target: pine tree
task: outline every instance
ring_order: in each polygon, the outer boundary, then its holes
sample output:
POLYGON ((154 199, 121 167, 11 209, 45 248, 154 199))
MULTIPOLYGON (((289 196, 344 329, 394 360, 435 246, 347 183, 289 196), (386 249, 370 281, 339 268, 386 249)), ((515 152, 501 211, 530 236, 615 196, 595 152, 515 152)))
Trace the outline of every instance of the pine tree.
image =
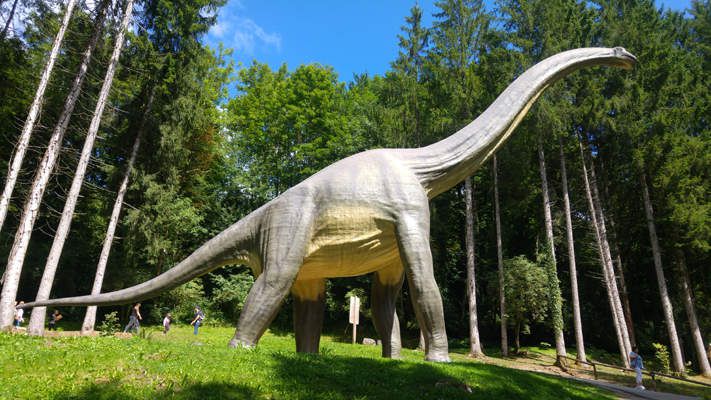
POLYGON ((567 356, 563 334, 562 299, 559 282, 557 275, 553 228, 550 201, 545 163, 545 158, 542 141, 539 135, 538 148, 539 168, 541 179, 541 190, 543 201, 544 219, 546 235, 546 252, 548 253, 547 262, 543 264, 547 270, 547 274, 549 282, 549 296, 551 316, 555 339, 557 360, 558 363, 564 362, 562 357, 567 356))
MULTIPOLYGON (((54 40, 52 49, 40 79, 38 87, 14 154, 3 192, 0 198, 0 230, 1 230, 6 217, 9 204, 21 166, 34 126, 39 114, 45 91, 48 83, 75 5, 77 0, 68 0, 61 27, 54 40)), ((17 293, 26 248, 12 247, 5 270, 2 291, 0 298, 0 330, 10 326, 13 320, 15 300, 17 293)), ((28 233, 20 227, 17 232, 15 242, 30 239, 23 236, 28 233)))
POLYGON ((563 197, 564 211, 566 223, 566 240, 568 251, 568 260, 570 272, 571 288, 571 302, 573 314, 573 326, 574 334, 576 339, 577 361, 586 362, 585 346, 582 328, 580 304, 578 286, 577 268, 575 250, 571 213, 567 176, 567 172, 563 142, 563 137, 559 135, 560 165, 561 163, 561 182, 563 193, 563 197))
POLYGON ((473 198, 473 186, 471 180, 471 176, 465 180, 465 188, 464 192, 466 208, 466 237, 467 259, 467 293, 469 313, 469 331, 470 351, 469 355, 472 357, 480 357, 484 355, 479 336, 478 320, 476 296, 476 286, 475 271, 476 271, 474 227, 475 221, 475 204, 473 198))
MULTIPOLYGON (((127 0, 123 17, 115 42, 114 48, 89 129, 80 158, 65 205, 45 267, 36 298, 37 301, 48 299, 64 244, 67 237, 80 191, 104 110, 112 84, 115 71, 123 46, 125 33, 133 14, 133 0, 127 0)), ((32 334, 41 335, 44 330, 46 307, 36 307, 32 311, 28 330, 32 334)))
MULTIPOLYGON (((154 85, 150 91, 148 99, 145 106, 145 111, 137 131, 135 139, 122 181, 121 182, 112 211, 97 268, 91 294, 95 295, 100 293, 103 283, 106 268, 109 256, 123 203, 124 197, 128 188, 128 182, 134 166, 145 130, 146 122, 151 112, 156 90, 154 85)), ((93 332, 96 319, 97 306, 88 306, 81 329, 82 333, 93 332)))
POLYGON ((502 356, 508 356, 507 320, 506 311, 504 269, 501 230, 499 202, 499 193, 497 161, 496 154, 492 158, 493 167, 494 197, 496 236, 497 259, 499 284, 499 301, 500 323, 501 349, 502 356))

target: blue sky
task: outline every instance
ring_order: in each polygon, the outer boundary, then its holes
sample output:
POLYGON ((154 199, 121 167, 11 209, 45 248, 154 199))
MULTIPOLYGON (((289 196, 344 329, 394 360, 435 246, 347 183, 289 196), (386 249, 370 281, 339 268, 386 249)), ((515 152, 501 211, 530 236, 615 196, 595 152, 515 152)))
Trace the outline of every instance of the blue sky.
MULTIPOLYGON (((342 0, 338 1, 308 0, 304 1, 284 0, 228 0, 227 4, 220 10, 217 25, 213 27, 205 38, 205 42, 215 48, 221 41, 225 47, 234 49, 234 60, 248 66, 252 60, 268 63, 274 70, 285 62, 291 71, 301 64, 316 63, 332 66, 342 81, 350 81, 355 73, 364 73, 383 75, 397 55, 397 36, 415 0, 342 0)), ((419 5, 423 10, 425 26, 431 26, 435 0, 418 0, 419 5)), ((677 10, 683 10, 689 6, 690 0, 657 0, 657 4, 677 10)))

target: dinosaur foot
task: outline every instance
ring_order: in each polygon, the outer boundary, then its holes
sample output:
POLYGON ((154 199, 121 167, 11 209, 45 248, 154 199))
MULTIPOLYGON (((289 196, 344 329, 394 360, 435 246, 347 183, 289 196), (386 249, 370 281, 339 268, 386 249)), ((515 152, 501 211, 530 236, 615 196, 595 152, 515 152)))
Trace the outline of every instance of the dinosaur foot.
POLYGON ((234 338, 232 339, 231 339, 228 345, 228 347, 233 348, 255 349, 255 344, 242 340, 234 338))
POLYGON ((425 361, 437 362, 444 363, 449 363, 452 361, 451 360, 447 353, 432 353, 434 354, 429 354, 425 357, 425 361))

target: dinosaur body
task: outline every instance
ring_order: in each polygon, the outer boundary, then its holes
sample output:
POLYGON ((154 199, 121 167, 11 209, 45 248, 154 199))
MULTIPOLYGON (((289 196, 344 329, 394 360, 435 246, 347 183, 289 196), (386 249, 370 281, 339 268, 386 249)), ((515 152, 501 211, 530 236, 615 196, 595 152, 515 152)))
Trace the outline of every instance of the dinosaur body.
POLYGON ((426 147, 414 149, 379 149, 362 152, 336 162, 288 190, 214 237, 169 271, 151 280, 130 288, 94 296, 85 296, 29 303, 25 307, 44 305, 107 305, 133 302, 150 297, 224 265, 241 263, 249 265, 257 278, 247 298, 230 345, 250 347, 256 344, 276 314, 284 298, 291 292, 294 298, 294 321, 297 351, 317 353, 325 305, 325 279, 373 273, 372 306, 375 325, 382 339, 384 357, 398 357, 400 350, 400 336, 395 302, 406 277, 411 290, 414 310, 425 337, 427 361, 449 361, 441 297, 433 273, 432 256, 429 244, 429 200, 452 187, 474 172, 503 143, 546 87, 575 69, 589 65, 607 65, 631 68, 637 60, 622 48, 588 48, 567 51, 548 58, 527 71, 511 84, 481 116, 452 136, 426 147))

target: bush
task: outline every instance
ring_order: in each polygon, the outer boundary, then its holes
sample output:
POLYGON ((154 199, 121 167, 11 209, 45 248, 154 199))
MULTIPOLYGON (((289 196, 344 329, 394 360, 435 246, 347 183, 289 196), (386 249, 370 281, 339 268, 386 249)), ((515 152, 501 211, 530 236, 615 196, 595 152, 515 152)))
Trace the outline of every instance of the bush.
POLYGON ((653 345, 655 351, 654 362, 655 366, 659 369, 659 373, 660 372, 668 374, 671 372, 670 363, 670 359, 668 350, 666 346, 662 344, 656 343, 651 344, 653 345))
POLYGON ((98 331, 100 331, 102 336, 113 336, 115 333, 120 331, 120 326, 118 316, 116 311, 114 311, 105 315, 102 322, 98 326, 98 331))
POLYGON ((152 320, 161 322, 166 313, 170 312, 174 321, 187 324, 194 318, 194 306, 199 305, 210 318, 212 314, 204 308, 208 302, 205 296, 202 281, 198 279, 188 282, 174 289, 164 293, 154 300, 154 305, 150 316, 152 320))
POLYGON ((254 282, 254 279, 247 269, 234 274, 230 273, 226 277, 221 275, 212 275, 211 279, 215 286, 212 292, 210 306, 209 308, 213 311, 212 320, 221 319, 213 313, 218 310, 223 314, 224 318, 230 321, 236 321, 241 312, 248 294, 254 282))

